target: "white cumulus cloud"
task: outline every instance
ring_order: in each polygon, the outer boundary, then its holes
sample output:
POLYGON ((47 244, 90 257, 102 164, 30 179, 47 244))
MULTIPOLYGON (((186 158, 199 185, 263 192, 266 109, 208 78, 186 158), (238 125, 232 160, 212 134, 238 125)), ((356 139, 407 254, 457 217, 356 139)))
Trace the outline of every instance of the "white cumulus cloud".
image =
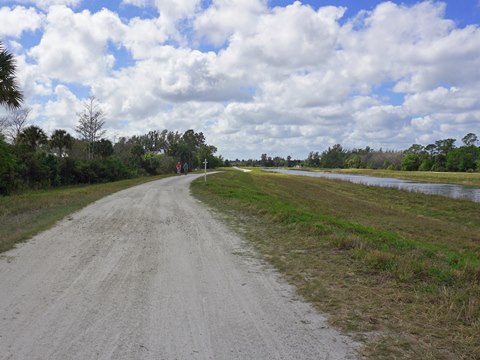
POLYGON ((105 9, 93 14, 86 10, 76 14, 72 9, 62 6, 53 6, 49 11, 46 20, 45 31, 39 44, 31 49, 28 54, 35 59, 38 64, 38 70, 49 77, 68 82, 77 82, 87 84, 108 72, 113 66, 115 62, 114 56, 106 51, 107 41, 119 41, 123 34, 124 27, 117 14, 105 9))
POLYGON ((35 1, 36 9, 14 5, 0 9, 0 23, 11 24, 0 29, 17 56, 19 79, 27 97, 49 129, 59 126, 72 128, 76 109, 86 92, 94 94, 108 113, 108 126, 119 135, 141 134, 158 127, 182 131, 190 128, 204 132, 226 157, 258 157, 262 154, 305 157, 309 151, 321 151, 337 142, 349 147, 406 148, 412 143, 451 137, 460 138, 468 132, 480 133, 480 71, 480 27, 476 24, 460 27, 446 16, 446 6, 443 2, 425 1, 410 5, 384 2, 347 20, 345 7, 313 6, 296 1, 289 5, 272 8, 267 0, 213 0, 207 3, 199 0, 123 0, 122 4, 141 7, 149 16, 121 17, 115 10, 81 10, 76 8, 81 1, 35 1), (29 32, 41 33, 33 45, 22 41, 29 32), (80 95, 75 90, 78 86, 85 92, 80 95))
POLYGON ((41 27, 43 16, 42 14, 37 12, 34 8, 26 8, 22 6, 12 7, 4 7, 0 8, 0 38, 7 37, 12 37, 17 38, 21 36, 24 31, 35 31, 41 27))

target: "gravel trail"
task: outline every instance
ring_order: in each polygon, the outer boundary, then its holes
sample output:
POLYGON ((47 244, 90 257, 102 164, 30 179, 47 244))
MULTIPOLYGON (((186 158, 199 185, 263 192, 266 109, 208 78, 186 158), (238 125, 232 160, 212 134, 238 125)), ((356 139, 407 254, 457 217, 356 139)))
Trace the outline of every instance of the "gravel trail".
POLYGON ((267 265, 258 258, 247 244, 219 221, 200 203, 191 197, 188 184, 198 175, 188 175, 169 178, 145 184, 113 194, 85 208, 24 244, 0 256, 0 359, 156 359, 355 359, 356 345, 349 339, 328 328, 324 318, 310 306, 296 297, 293 290, 267 265))

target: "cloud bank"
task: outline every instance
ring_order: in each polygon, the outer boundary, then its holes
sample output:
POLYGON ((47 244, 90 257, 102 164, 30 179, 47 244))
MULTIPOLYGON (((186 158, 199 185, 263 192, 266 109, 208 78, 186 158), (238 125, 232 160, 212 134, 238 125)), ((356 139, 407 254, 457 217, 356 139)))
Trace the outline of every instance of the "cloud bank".
POLYGON ((0 9, 0 23, 10 25, 1 27, 0 35, 17 56, 20 80, 26 93, 27 104, 35 109, 35 121, 49 132, 61 127, 72 132, 77 122, 75 113, 86 96, 93 94, 100 100, 108 114, 107 124, 110 136, 142 134, 154 129, 184 130, 191 128, 205 133, 209 142, 216 145, 225 158, 258 158, 261 153, 304 158, 310 150, 321 151, 337 142, 349 147, 377 147, 403 149, 414 143, 426 143, 446 137, 460 138, 468 132, 480 132, 480 71, 480 30, 478 24, 459 27, 445 16, 446 3, 427 1, 408 6, 389 2, 379 3, 372 11, 362 11, 351 18, 345 18, 346 7, 316 7, 298 2, 282 7, 269 7, 267 0, 213 0, 206 8, 200 0, 124 0, 116 6, 95 11, 83 8, 80 0, 13 1, 0 9))

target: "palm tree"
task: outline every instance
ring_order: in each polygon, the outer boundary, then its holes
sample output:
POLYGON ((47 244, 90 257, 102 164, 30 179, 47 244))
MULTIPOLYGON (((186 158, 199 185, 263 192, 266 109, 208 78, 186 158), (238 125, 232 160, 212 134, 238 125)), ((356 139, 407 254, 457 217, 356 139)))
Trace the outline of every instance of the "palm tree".
POLYGON ((55 130, 51 136, 50 141, 50 147, 53 149, 58 149, 58 155, 61 159, 63 156, 63 150, 66 149, 71 149, 73 145, 73 137, 68 133, 64 130, 55 130))
POLYGON ((15 60, 12 54, 7 51, 3 46, 2 42, 0 40, 0 105, 6 106, 6 107, 11 109, 15 109, 20 107, 23 100, 23 95, 19 88, 19 87, 15 78, 16 67, 15 60))
POLYGON ((32 152, 35 152, 39 146, 47 143, 47 137, 42 129, 34 125, 28 127, 21 132, 17 138, 18 143, 24 144, 28 146, 32 152))

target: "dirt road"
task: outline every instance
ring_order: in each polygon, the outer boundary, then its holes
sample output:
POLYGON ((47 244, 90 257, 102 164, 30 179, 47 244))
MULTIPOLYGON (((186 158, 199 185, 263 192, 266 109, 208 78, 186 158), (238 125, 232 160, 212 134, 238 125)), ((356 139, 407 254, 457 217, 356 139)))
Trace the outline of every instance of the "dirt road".
POLYGON ((355 359, 353 343, 326 327, 325 320, 308 305, 296 298, 291 288, 253 253, 244 242, 213 217, 206 208, 189 195, 189 184, 195 174, 164 179, 126 190, 105 198, 86 208, 0 258, 0 359, 255 359, 355 359))

